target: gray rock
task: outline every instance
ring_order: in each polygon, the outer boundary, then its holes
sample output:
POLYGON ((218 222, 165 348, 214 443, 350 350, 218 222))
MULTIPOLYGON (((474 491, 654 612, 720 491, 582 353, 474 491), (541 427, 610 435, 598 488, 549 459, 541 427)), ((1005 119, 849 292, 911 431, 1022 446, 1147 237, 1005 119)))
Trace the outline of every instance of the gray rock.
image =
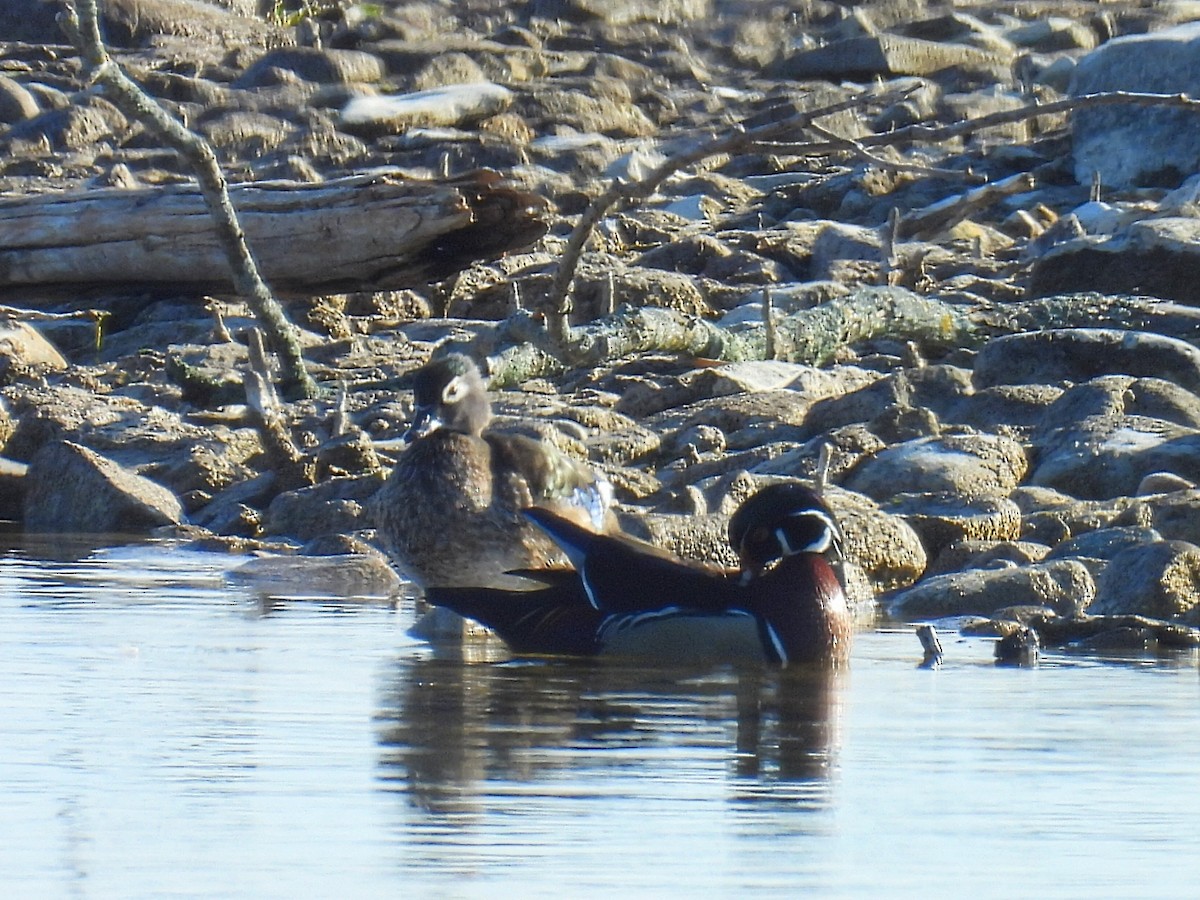
POLYGON ((811 478, 816 475, 821 454, 826 446, 832 451, 829 470, 829 478, 836 483, 864 459, 877 454, 886 448, 886 443, 863 425, 849 425, 819 435, 807 441, 800 447, 788 450, 750 468, 753 473, 767 475, 786 475, 811 478))
POLYGON ((1125 416, 1138 416, 1167 422, 1186 428, 1200 428, 1200 396, 1160 378, 1137 378, 1130 376, 1101 376, 1066 390, 1047 408, 1032 437, 1034 443, 1041 448, 1060 431, 1073 428, 1091 417, 1119 418, 1125 416))
POLYGON ((214 148, 228 150, 253 145, 259 147, 263 153, 278 149, 285 143, 296 129, 292 124, 280 116, 247 110, 221 110, 197 123, 196 128, 214 148))
POLYGON ((0 323, 0 384, 17 379, 63 371, 69 367, 67 361, 51 343, 36 329, 27 323, 12 319, 2 319, 0 323))
POLYGON ((263 450, 257 432, 248 428, 232 429, 222 424, 206 426, 184 421, 179 413, 118 394, 100 394, 67 385, 10 387, 5 390, 16 426, 5 448, 10 457, 28 461, 43 445, 61 440, 74 440, 110 457, 121 464, 148 475, 181 495, 193 490, 217 491, 248 476, 245 463, 263 450))
POLYGON ((1096 585, 1088 569, 1080 562, 1073 560, 1057 560, 1030 565, 999 569, 977 569, 931 577, 893 595, 885 602, 887 613, 891 618, 903 621, 970 615, 991 616, 995 611, 1014 606, 1045 606, 1064 616, 1077 615, 1087 608, 1096 595, 1096 585))
POLYGON ((1021 537, 1021 513, 1016 504, 1006 497, 966 495, 955 492, 896 494, 884 508, 890 512, 903 517, 919 536, 929 556, 934 559, 949 545, 965 540, 1010 541, 1021 537))
POLYGON ((20 41, 32 43, 55 44, 63 44, 67 42, 66 34, 57 25, 57 16, 62 8, 58 0, 6 0, 0 7, 0 34, 4 35, 4 41, 20 41))
POLYGON ((8 125, 32 118, 40 113, 40 107, 33 95, 14 79, 0 75, 0 124, 8 125))
POLYGON ((1007 40, 1020 47, 1044 53, 1049 53, 1073 50, 1091 50, 1096 47, 1100 39, 1096 31, 1085 23, 1061 16, 1050 16, 1005 30, 1004 35, 1007 40))
POLYGON ((1187 490, 1174 493, 1141 498, 1131 502, 1129 507, 1120 518, 1121 522, 1128 522, 1152 528, 1165 539, 1184 541, 1200 545, 1200 490, 1187 490))
POLYGON ((1087 610, 1090 614, 1105 615, 1134 614, 1166 619, 1186 614, 1200 604, 1200 547, 1184 541, 1158 541, 1149 543, 1137 543, 1114 555, 1098 580, 1096 597, 1087 610))
POLYGON ((125 469, 114 461, 78 444, 62 440, 43 447, 30 462, 26 479, 24 527, 28 532, 54 532, 144 534, 157 527, 183 522, 183 510, 179 499, 164 487, 125 469))
POLYGON ((878 378, 877 374, 851 366, 843 366, 833 370, 796 363, 774 360, 750 360, 714 367, 698 369, 689 375, 691 382, 703 396, 717 396, 748 392, 757 392, 787 388, 801 393, 809 398, 826 397, 844 393, 854 385, 878 378))
POLYGON ((951 492, 970 495, 1005 496, 1018 484, 1025 473, 1027 465, 1023 448, 1017 441, 1007 437, 983 434, 963 435, 956 434, 913 440, 891 447, 859 465, 844 482, 846 487, 882 501, 900 492, 951 492))
POLYGON ((585 441, 588 458, 601 463, 627 464, 651 456, 659 451, 662 445, 662 435, 631 421, 624 425, 600 430, 588 435, 585 441))
POLYGON ((329 533, 344 533, 368 529, 374 525, 366 509, 367 500, 379 490, 385 480, 381 475, 335 478, 315 485, 281 493, 273 499, 267 509, 263 524, 264 533, 270 535, 285 535, 304 542, 329 533))
POLYGON ((811 256, 808 272, 811 279, 840 281, 847 261, 859 261, 872 264, 868 271, 877 271, 883 260, 882 237, 878 230, 834 221, 821 223, 816 232, 809 250, 811 256))
MULTIPOLYGON (((1077 110, 1071 117, 1076 181, 1088 185, 1097 172, 1107 186, 1158 185, 1173 186, 1200 169, 1200 122, 1191 111, 1119 106, 1077 110)), ((1080 60, 1074 72, 1069 89, 1073 96, 1105 91, 1127 91, 1200 96, 1200 23, 1192 23, 1162 31, 1113 38, 1080 60)))
POLYGON ((529 14, 552 21, 560 20, 579 21, 597 20, 613 25, 647 21, 663 24, 696 21, 708 18, 712 12, 712 0, 662 0, 651 5, 635 0, 532 0, 529 4, 529 14))
POLYGON ((844 552, 862 569, 875 591, 886 591, 912 583, 924 572, 927 562, 926 552, 918 535, 903 518, 881 509, 877 503, 866 496, 831 486, 826 489, 824 497, 842 527, 844 552))
POLYGON ((1148 332, 1091 328, 1065 328, 1008 335, 990 340, 976 356, 973 379, 976 387, 981 388, 1002 384, 1043 384, 1063 381, 1082 382, 1103 374, 1122 374, 1163 378, 1192 391, 1200 391, 1200 349, 1182 340, 1148 332))
POLYGON ((698 516, 655 513, 639 514, 624 513, 618 516, 622 530, 682 557, 727 567, 736 567, 739 562, 728 541, 728 515, 715 514, 698 516))
POLYGON ((1039 461, 1030 479, 1033 484, 1051 487, 1082 499, 1099 499, 1134 495, 1142 479, 1152 473, 1171 472, 1193 482, 1200 480, 1200 431, 1141 416, 1106 416, 1100 415, 1060 429, 1038 443, 1039 461))
POLYGON ((1200 287, 1193 275, 1200 256, 1197 243, 1200 238, 1200 222, 1193 218, 1168 216, 1135 222, 1113 236, 1085 236, 1061 243, 1035 258, 1029 281, 1029 295, 1035 297, 1093 291, 1109 294, 1141 294, 1200 306, 1200 287))
POLYGON ((937 417, 952 417, 971 392, 970 373, 958 367, 946 365, 935 365, 902 370, 881 378, 876 377, 867 384, 841 396, 834 395, 815 403, 805 422, 805 432, 814 435, 853 423, 872 422, 892 408, 927 410, 937 417))
POLYGON ((1048 554, 1047 559, 1082 557, 1094 559, 1111 560, 1126 549, 1141 544, 1161 541, 1163 536, 1152 528, 1133 526, 1117 526, 1088 532, 1059 544, 1048 554))
POLYGON ((106 100, 94 95, 83 95, 76 103, 61 109, 51 109, 13 125, 5 136, 5 142, 11 144, 14 149, 33 148, 46 144, 58 151, 90 149, 99 142, 124 135, 129 127, 128 121, 118 109, 106 100))
POLYGON ((1194 489, 1197 485, 1190 480, 1169 472, 1153 472, 1143 477, 1139 484, 1136 492, 1137 496, 1169 493, 1194 489))
MULTIPOLYGON (((613 306, 617 307, 627 304, 635 306, 656 306, 694 315, 710 315, 712 310, 693 277, 685 273, 644 266, 624 266, 614 272, 611 284, 613 306)), ((579 307, 597 309, 600 305, 598 294, 608 289, 607 282, 592 281, 579 292, 579 307)))
POLYGON ((1023 538, 1048 544, 1055 545, 1085 532, 1118 524, 1147 524, 1148 514, 1136 520, 1129 518, 1134 501, 1121 497, 1104 501, 1082 500, 1048 487, 1025 484, 1015 489, 1009 497, 1017 506, 1022 516, 1021 527, 1023 538))
POLYGON ((1064 393, 1060 387, 1048 385, 1031 384, 1027 385, 998 385, 980 390, 965 398, 944 417, 949 421, 974 427, 983 430, 993 431, 1002 426, 1028 429, 1042 422, 1048 409, 1064 393))
POLYGON ((952 69, 989 80, 1006 80, 1012 54, 982 50, 964 45, 930 41, 890 34, 879 34, 836 41, 819 48, 800 51, 779 61, 770 72, 775 76, 800 80, 809 79, 865 79, 906 75, 932 76, 952 69))
POLYGON ((868 422, 890 407, 900 405, 911 406, 911 390, 907 380, 894 377, 875 377, 866 385, 848 393, 836 394, 815 401, 804 422, 804 433, 808 436, 814 436, 851 424, 868 422))
POLYGON ((640 265, 691 274, 715 280, 727 284, 769 284, 792 280, 793 274, 779 264, 760 255, 731 246, 710 235, 703 234, 684 237, 642 254, 638 261, 640 265))
POLYGON ((225 577, 231 582, 244 585, 273 598, 335 597, 341 599, 354 598, 368 600, 388 599, 400 586, 401 580, 380 553, 333 555, 269 556, 258 557, 229 572, 225 577))
POLYGON ((279 83, 277 72, 285 70, 308 82, 340 84, 373 83, 382 80, 386 73, 383 63, 374 55, 361 51, 307 47, 289 47, 271 50, 252 64, 234 83, 235 88, 250 89, 279 83))
POLYGON ((171 41, 171 46, 194 53, 209 53, 226 52, 231 45, 242 45, 255 47, 276 46, 291 43, 294 39, 290 29, 275 25, 257 16, 239 14, 232 3, 223 5, 196 0, 107 0, 102 6, 102 30, 109 46, 140 47, 154 42, 161 47, 165 35, 183 40, 171 41))
POLYGON ((926 571, 926 577, 970 569, 990 569, 1026 565, 1040 561, 1045 558, 1050 550, 1046 545, 1029 541, 962 540, 944 547, 926 571))

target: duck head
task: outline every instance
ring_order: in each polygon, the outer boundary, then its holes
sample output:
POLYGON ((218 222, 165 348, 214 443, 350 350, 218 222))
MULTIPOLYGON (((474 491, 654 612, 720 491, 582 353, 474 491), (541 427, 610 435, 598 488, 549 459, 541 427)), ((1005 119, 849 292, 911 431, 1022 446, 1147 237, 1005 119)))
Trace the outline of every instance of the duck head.
POLYGON ((410 442, 440 429, 479 437, 491 418, 491 409, 485 384, 474 361, 462 354, 455 353, 431 360, 417 371, 414 382, 414 415, 403 439, 410 442))
POLYGON ((728 530, 730 544, 737 553, 741 563, 743 581, 747 581, 762 572, 768 565, 792 555, 803 553, 841 555, 841 534, 835 518, 816 492, 798 483, 779 483, 764 488, 745 501, 730 519, 728 530))
POLYGON ((769 486, 746 500, 730 520, 729 538, 742 563, 741 583, 746 597, 746 608, 756 616, 766 657, 775 665, 786 666, 796 663, 841 663, 848 659, 852 637, 852 623, 841 578, 833 566, 841 562, 840 533, 835 518, 816 492, 797 483, 783 483, 769 486))

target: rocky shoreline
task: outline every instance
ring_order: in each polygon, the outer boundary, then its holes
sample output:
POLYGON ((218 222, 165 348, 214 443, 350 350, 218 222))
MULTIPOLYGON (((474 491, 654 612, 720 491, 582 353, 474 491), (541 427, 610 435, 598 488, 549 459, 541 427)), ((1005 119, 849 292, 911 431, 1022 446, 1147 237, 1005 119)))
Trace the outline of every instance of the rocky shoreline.
MULTIPOLYGON (((232 181, 282 179, 310 184, 381 167, 416 179, 458 178, 483 167, 545 201, 544 236, 496 260, 486 250, 453 277, 329 296, 289 287, 288 307, 323 395, 279 410, 299 458, 282 460, 244 400, 252 320, 240 303, 165 287, 99 285, 64 300, 52 285, 29 283, 0 250, 1 292, 16 310, 0 323, 0 517, 27 531, 148 534, 293 555, 298 571, 310 556, 338 554, 346 593, 374 595, 397 586, 372 543, 366 503, 385 478, 410 409, 406 378, 440 346, 463 347, 492 372, 499 426, 534 433, 604 469, 617 488, 624 528, 686 555, 725 561, 724 518, 765 480, 815 476, 823 446, 832 449, 827 498, 844 523, 862 621, 947 619, 969 631, 1009 636, 1031 626, 1045 643, 1109 650, 1166 650, 1200 644, 1200 283, 1200 113, 1190 107, 1083 101, 1082 96, 1114 91, 1200 95, 1180 57, 1200 43, 1190 4, 913 4, 860 7, 681 0, 653 5, 569 0, 431 2, 262 14, 249 0, 212 4, 111 0, 103 13, 113 56, 166 107, 214 145, 232 181), (635 184, 663 162, 716 137, 838 103, 845 108, 772 143, 705 157, 671 175, 646 199, 614 206, 589 234, 575 276, 570 322, 595 352, 555 355, 539 308, 580 214, 618 178, 635 184), (734 359, 711 336, 751 334, 777 359, 734 359), (1074 100, 1079 110, 1033 116, 1022 109, 1074 100), (823 328, 829 337, 819 354, 804 341, 823 328), (612 359, 595 347, 640 347, 612 359), (515 379, 514 357, 535 363, 515 379)), ((51 2, 20 0, 0 21, 0 222, 10 200, 101 186, 144 189, 187 182, 185 168, 96 92, 81 89, 78 58, 56 29, 51 2)))

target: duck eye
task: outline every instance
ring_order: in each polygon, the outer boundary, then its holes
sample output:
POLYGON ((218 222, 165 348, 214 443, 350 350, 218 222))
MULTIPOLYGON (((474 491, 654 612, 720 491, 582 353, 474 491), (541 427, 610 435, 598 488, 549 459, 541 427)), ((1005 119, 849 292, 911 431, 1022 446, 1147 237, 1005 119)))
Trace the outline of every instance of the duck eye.
POLYGON ((449 382, 443 390, 442 399, 444 404, 451 405, 460 402, 467 394, 469 389, 464 379, 460 377, 456 377, 449 382))
POLYGON ((753 559, 764 563, 779 556, 780 550, 778 541, 772 531, 768 527, 761 526, 753 528, 749 531, 742 542, 741 548, 743 557, 753 559))

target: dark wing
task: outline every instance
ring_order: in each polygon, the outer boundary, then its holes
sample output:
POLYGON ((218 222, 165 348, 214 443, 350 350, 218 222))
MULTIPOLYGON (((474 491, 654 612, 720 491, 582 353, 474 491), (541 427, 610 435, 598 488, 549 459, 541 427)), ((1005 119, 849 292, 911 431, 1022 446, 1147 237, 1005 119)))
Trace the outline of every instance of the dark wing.
POLYGON ((546 509, 530 508, 524 513, 560 546, 580 574, 583 588, 591 605, 605 614, 652 612, 670 607, 703 612, 719 612, 736 605, 739 600, 735 578, 724 570, 681 558, 626 535, 596 534, 546 509))
POLYGON ((579 578, 571 571, 537 570, 514 573, 546 583, 546 587, 527 591, 464 587, 431 587, 426 589, 426 599, 434 605, 446 608, 482 624, 497 633, 514 652, 523 654, 592 655, 598 650, 597 636, 604 616, 590 605, 579 578))

